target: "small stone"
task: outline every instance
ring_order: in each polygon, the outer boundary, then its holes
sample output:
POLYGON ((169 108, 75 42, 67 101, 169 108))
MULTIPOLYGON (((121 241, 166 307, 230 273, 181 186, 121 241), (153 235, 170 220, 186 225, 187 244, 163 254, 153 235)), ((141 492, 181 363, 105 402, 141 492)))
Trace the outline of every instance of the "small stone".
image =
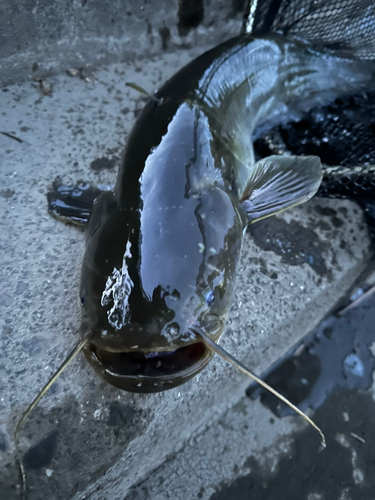
POLYGON ((74 77, 79 76, 79 70, 72 68, 71 68, 67 70, 67 74, 70 76, 74 77))
POLYGON ((99 410, 95 410, 93 414, 94 418, 97 419, 100 417, 101 413, 101 409, 97 409, 99 410))

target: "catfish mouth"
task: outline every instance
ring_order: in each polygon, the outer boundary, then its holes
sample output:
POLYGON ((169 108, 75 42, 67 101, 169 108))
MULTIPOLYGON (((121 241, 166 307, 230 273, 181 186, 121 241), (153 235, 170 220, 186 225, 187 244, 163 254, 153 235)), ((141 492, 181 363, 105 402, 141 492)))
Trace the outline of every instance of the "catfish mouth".
POLYGON ((158 392, 176 387, 191 379, 206 366, 212 357, 212 353, 203 342, 199 341, 173 350, 168 350, 157 352, 131 351, 119 352, 110 352, 91 344, 85 349, 85 354, 88 360, 101 375, 105 379, 113 385, 131 392, 158 392))
POLYGON ((187 333, 194 334, 194 340, 187 341, 186 344, 175 348, 155 351, 149 351, 144 347, 137 350, 129 350, 125 345, 123 350, 119 347, 115 350, 108 344, 103 343, 89 342, 84 349, 85 356, 98 373, 111 384, 127 391, 148 393, 164 391, 178 386, 188 381, 205 368, 211 359, 213 352, 206 345, 195 331, 203 328, 215 341, 219 338, 223 329, 223 322, 220 317, 212 315, 206 315, 201 322, 202 327, 196 323, 189 328, 187 333))

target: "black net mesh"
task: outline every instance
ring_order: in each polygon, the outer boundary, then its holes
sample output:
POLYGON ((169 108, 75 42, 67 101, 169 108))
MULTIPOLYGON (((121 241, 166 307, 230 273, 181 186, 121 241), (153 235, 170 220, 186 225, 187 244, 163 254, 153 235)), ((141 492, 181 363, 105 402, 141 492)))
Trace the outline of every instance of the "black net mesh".
POLYGON ((310 41, 321 43, 328 47, 339 49, 343 55, 365 59, 375 59, 375 0, 251 0, 249 6, 249 23, 254 33, 265 33, 279 31, 285 34, 293 34, 310 41))
MULTIPOLYGON (((320 157, 324 166, 324 177, 317 196, 355 199, 364 209, 366 218, 369 225, 369 233, 375 247, 375 91, 364 94, 350 95, 334 100, 329 106, 313 108, 298 121, 276 127, 263 133, 254 143, 255 155, 259 158, 275 154, 316 155, 320 157)), ((243 28, 256 34, 267 34, 271 32, 280 32, 287 36, 292 35, 313 43, 318 48, 333 49, 337 55, 366 60, 375 60, 375 0, 249 0, 249 16, 243 28)))
MULTIPOLYGON (((315 108, 306 113, 299 121, 276 127, 266 132, 254 142, 254 147, 257 158, 278 154, 315 155, 320 157, 324 166, 324 178, 318 194, 322 196, 354 198, 364 206, 368 213, 372 210, 373 223, 375 218, 375 91, 362 94, 345 96, 335 100, 328 106, 315 108)), ((371 60, 375 60, 375 0, 251 0, 249 4, 249 17, 246 28, 257 34, 266 34, 270 32, 281 32, 285 35, 294 35, 320 46, 334 49, 338 55, 371 60)))
POLYGON ((324 177, 318 195, 327 197, 362 198, 370 196, 375 200, 375 92, 344 97, 337 99, 329 105, 324 107, 316 107, 304 115, 301 120, 273 128, 255 141, 254 146, 256 157, 260 158, 275 154, 316 155, 320 157, 324 166, 324 177))
POLYGON ((262 156, 288 151, 293 154, 300 155, 318 155, 324 164, 335 166, 350 166, 355 167, 363 163, 375 164, 375 93, 366 93, 338 98, 329 105, 324 107, 316 107, 304 115, 300 121, 277 127, 270 131, 266 135, 255 142, 255 149, 262 156))

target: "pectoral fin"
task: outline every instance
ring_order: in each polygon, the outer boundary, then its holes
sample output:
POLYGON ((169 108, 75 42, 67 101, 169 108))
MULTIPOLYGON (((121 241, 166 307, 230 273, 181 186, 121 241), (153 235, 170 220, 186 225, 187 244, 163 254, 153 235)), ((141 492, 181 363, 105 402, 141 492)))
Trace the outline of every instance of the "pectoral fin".
POLYGON ((275 214, 290 207, 306 202, 318 191, 322 178, 322 168, 320 159, 316 156, 271 156, 261 160, 256 163, 248 181, 241 199, 250 223, 275 214))
POLYGON ((75 186, 66 186, 56 181, 52 185, 52 189, 47 193, 48 207, 49 213, 58 219, 68 224, 73 224, 79 226, 85 226, 88 221, 95 201, 103 191, 100 188, 91 186, 85 183, 81 182, 75 186))

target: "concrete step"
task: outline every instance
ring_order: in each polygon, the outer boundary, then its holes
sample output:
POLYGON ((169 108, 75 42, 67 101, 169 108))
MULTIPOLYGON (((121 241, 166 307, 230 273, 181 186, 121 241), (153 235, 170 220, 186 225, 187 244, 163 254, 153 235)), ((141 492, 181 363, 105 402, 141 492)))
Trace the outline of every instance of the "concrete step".
MULTIPOLYGON (((46 207, 46 192, 50 183, 59 175, 65 183, 74 183, 81 179, 95 184, 115 182, 116 168, 95 170, 89 165, 117 165, 129 130, 144 101, 134 90, 125 87, 125 81, 133 81, 151 92, 202 49, 193 49, 162 55, 141 63, 115 64, 95 70, 93 82, 62 74, 49 78, 52 95, 42 95, 39 84, 31 82, 9 86, 1 92, 1 129, 20 138, 22 143, 0 134, 1 159, 0 236, 1 327, 0 382, 0 487, 2 500, 17 498, 15 486, 19 481, 14 455, 13 431, 21 414, 76 342, 80 318, 78 288, 80 265, 84 247, 84 234, 73 227, 65 226, 49 216, 46 207)), ((131 486, 146 477, 195 436, 199 429, 213 423, 212 433, 220 416, 241 399, 248 380, 223 361, 215 358, 198 377, 181 387, 161 394, 147 395, 129 394, 109 386, 97 376, 81 357, 60 378, 30 418, 22 434, 22 445, 25 455, 29 500, 80 498, 122 500, 131 486)), ((370 255, 367 232, 360 209, 351 202, 315 199, 307 204, 260 223, 246 236, 235 296, 222 341, 223 347, 259 373, 281 356, 324 317, 362 271, 370 255)), ((263 408, 249 401, 249 433, 263 440, 265 434, 255 434, 259 419, 267 421, 263 408)), ((272 426, 276 432, 288 432, 288 422, 272 426)), ((212 462, 212 451, 207 455, 206 470, 208 475, 212 462)))
POLYGON ((326 319, 304 339, 303 343, 280 364, 273 368, 270 375, 289 396, 299 400, 298 406, 306 410, 326 435, 327 448, 319 453, 319 435, 298 416, 287 416, 279 420, 268 409, 276 410, 277 415, 286 414, 287 406, 282 409, 267 397, 260 402, 244 397, 216 420, 197 430, 179 451, 173 454, 158 468, 128 491, 124 500, 182 500, 186 499, 215 500, 240 500, 249 498, 259 500, 285 499, 290 500, 355 500, 374 500, 375 480, 372 468, 374 453, 374 435, 372 421, 375 408, 375 386, 373 381, 374 347, 375 296, 373 294, 342 316, 332 316, 326 319), (347 364, 346 360, 357 356, 357 364, 347 364))

